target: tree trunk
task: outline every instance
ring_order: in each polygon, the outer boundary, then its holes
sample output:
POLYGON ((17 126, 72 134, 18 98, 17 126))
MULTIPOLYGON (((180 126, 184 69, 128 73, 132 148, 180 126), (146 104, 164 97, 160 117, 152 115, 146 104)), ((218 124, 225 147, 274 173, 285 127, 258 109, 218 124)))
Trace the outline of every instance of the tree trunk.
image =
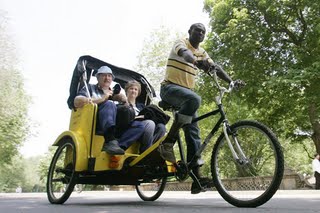
POLYGON ((318 116, 316 105, 315 103, 311 103, 309 107, 309 116, 313 132, 313 135, 312 133, 311 137, 315 145, 316 151, 318 153, 320 153, 320 124, 317 114, 318 116))

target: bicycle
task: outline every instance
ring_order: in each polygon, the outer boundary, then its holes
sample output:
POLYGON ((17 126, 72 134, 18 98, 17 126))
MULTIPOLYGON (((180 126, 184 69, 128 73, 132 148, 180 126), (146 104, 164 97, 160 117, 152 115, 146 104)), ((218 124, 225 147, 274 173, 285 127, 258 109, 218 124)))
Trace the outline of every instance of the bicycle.
MULTIPOLYGON (((232 81, 228 89, 220 85, 217 76, 217 70, 211 69, 209 73, 220 93, 215 100, 217 108, 192 120, 192 123, 200 121, 212 116, 219 115, 221 116, 204 140, 199 149, 195 154, 190 162, 187 162, 183 150, 182 142, 179 133, 177 139, 181 161, 177 161, 177 179, 183 181, 189 176, 201 187, 200 183, 193 173, 192 169, 203 152, 212 139, 216 132, 222 127, 222 133, 218 138, 213 149, 211 159, 211 170, 213 182, 217 190, 224 199, 231 204, 238 207, 256 207, 261 205, 268 201, 277 191, 281 183, 284 170, 284 159, 280 144, 276 136, 268 127, 257 121, 243 120, 238 121, 230 125, 223 107, 222 101, 225 93, 230 93, 234 88, 232 81)), ((174 117, 177 109, 162 101, 158 105, 164 109, 171 111, 174 117)))

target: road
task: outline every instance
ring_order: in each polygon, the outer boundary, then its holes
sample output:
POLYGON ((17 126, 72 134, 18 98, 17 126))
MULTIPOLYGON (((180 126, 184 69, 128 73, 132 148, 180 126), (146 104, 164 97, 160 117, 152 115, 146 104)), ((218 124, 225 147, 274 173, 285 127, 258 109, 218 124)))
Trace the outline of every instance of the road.
POLYGON ((74 192, 65 204, 61 205, 55 205, 49 204, 45 193, 16 193, 0 194, 0 212, 7 213, 32 213, 41 213, 45 212, 56 213, 68 212, 73 213, 118 213, 123 212, 130 213, 139 212, 162 213, 173 212, 177 213, 198 212, 209 212, 220 213, 239 212, 243 213, 258 212, 264 212, 299 213, 320 212, 320 191, 312 190, 288 190, 284 191, 278 191, 270 201, 260 207, 254 208, 237 208, 225 202, 217 192, 207 192, 196 195, 191 195, 190 192, 177 192, 165 191, 157 201, 151 202, 142 201, 138 196, 135 191, 109 191, 87 192, 78 193, 74 192))

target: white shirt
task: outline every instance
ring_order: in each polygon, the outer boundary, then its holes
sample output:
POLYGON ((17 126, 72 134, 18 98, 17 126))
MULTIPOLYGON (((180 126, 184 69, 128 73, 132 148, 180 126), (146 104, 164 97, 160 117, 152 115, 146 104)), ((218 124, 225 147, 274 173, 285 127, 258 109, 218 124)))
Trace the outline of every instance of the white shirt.
POLYGON ((314 159, 312 162, 312 168, 314 172, 317 171, 320 175, 320 161, 318 159, 314 159))

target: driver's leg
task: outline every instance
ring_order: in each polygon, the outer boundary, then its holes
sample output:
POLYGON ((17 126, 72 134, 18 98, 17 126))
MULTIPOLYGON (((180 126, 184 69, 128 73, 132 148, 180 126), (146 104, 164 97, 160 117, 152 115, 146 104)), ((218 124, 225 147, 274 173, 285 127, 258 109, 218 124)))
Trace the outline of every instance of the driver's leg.
MULTIPOLYGON (((200 170, 200 168, 204 163, 201 157, 196 157, 194 160, 195 154, 199 149, 201 144, 200 131, 197 122, 187 125, 183 128, 185 134, 185 138, 187 145, 187 162, 193 161, 193 164, 191 165, 193 174, 197 177, 202 187, 206 187, 204 188, 200 187, 197 183, 193 182, 191 188, 191 192, 192 194, 196 194, 205 191, 205 188, 209 186, 210 182, 212 181, 207 178, 202 177, 200 170)), ((195 113, 194 117, 197 117, 197 113, 195 113)))
POLYGON ((191 123, 193 116, 199 107, 201 102, 201 98, 196 93, 189 89, 173 84, 169 84, 165 85, 162 85, 160 95, 163 100, 177 108, 180 108, 171 127, 168 133, 166 138, 159 147, 159 151, 162 158, 171 162, 176 162, 173 150, 174 142, 175 144, 177 134, 179 130, 183 125, 191 123))
MULTIPOLYGON (((192 167, 197 166, 201 166, 205 163, 204 162, 201 158, 201 156, 197 157, 195 155, 196 153, 199 149, 201 144, 200 131, 199 127, 197 122, 195 122, 188 125, 186 125, 183 129, 185 134, 185 139, 187 146, 187 162, 190 163, 192 159, 192 167)), ((199 173, 198 172, 194 171, 197 177, 201 177, 197 175, 199 173)), ((193 117, 193 118, 197 117, 197 113, 195 113, 193 117)))

